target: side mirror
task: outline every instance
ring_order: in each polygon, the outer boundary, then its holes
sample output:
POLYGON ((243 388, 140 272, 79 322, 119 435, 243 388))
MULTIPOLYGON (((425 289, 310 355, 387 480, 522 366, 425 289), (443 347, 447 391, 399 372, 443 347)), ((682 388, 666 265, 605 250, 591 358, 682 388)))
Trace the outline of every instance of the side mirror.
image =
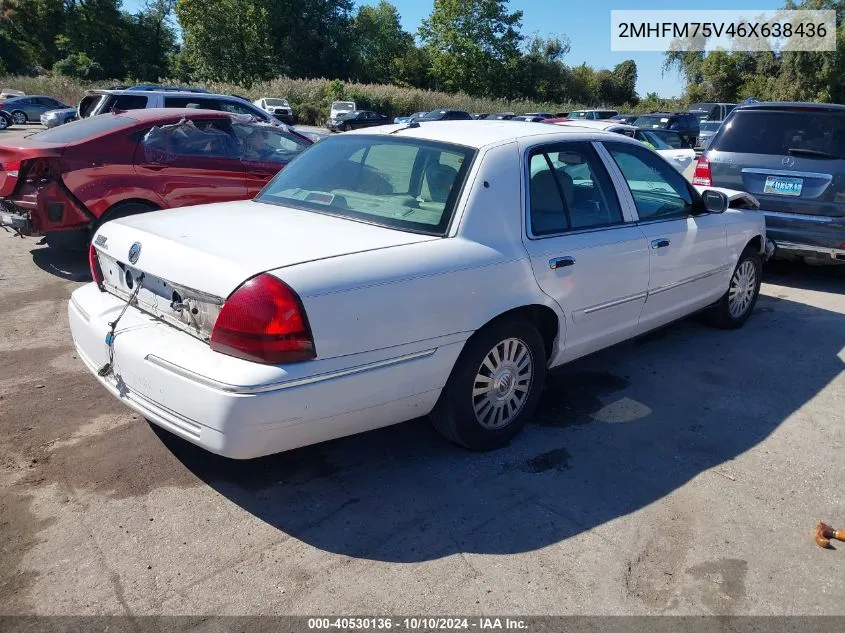
POLYGON ((728 198, 724 193, 717 191, 708 189, 701 194, 706 210, 711 213, 722 213, 728 208, 729 202, 728 198))

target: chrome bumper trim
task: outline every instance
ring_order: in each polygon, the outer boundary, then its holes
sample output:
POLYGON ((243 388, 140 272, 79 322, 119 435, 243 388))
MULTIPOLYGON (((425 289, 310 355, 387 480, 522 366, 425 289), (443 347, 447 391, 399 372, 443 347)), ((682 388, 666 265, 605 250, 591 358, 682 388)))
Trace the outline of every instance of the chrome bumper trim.
POLYGON ((290 380, 250 386, 234 385, 218 381, 186 369, 152 354, 145 355, 145 360, 165 370, 184 378, 227 393, 242 395, 250 395, 314 384, 392 366, 433 355, 437 348, 433 348, 392 358, 356 366, 341 370, 290 380))
POLYGON ((841 260, 845 259, 845 249, 841 248, 835 248, 811 245, 777 241, 776 246, 777 250, 800 252, 804 252, 828 256, 834 259, 841 260))

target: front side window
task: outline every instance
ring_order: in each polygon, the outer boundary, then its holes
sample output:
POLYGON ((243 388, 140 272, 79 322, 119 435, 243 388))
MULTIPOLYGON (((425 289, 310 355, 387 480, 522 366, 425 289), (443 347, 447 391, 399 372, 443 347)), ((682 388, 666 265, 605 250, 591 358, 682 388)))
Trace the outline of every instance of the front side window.
POLYGON ((446 234, 458 196, 475 153, 473 149, 447 143, 405 138, 342 135, 321 141, 299 156, 275 177, 255 200, 260 202, 290 206, 400 229, 437 235, 446 234))
POLYGON ((636 145, 617 143, 604 143, 621 171, 630 189, 641 221, 666 220, 684 218, 704 211, 703 204, 680 173, 648 149, 636 145))
POLYGON ((586 142, 576 142, 548 146, 534 151, 530 159, 529 212, 532 234, 539 236, 560 233, 564 231, 603 227, 624 222, 622 212, 611 180, 592 145, 586 142))

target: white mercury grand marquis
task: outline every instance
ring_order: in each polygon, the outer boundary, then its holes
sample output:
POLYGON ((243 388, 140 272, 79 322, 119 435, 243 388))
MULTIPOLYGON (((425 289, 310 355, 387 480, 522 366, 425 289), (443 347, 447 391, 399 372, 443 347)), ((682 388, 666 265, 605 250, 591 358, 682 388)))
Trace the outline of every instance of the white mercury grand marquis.
POLYGON ((533 414, 549 369, 704 309, 719 328, 740 328, 752 313, 760 289, 761 263, 770 250, 762 214, 751 211, 757 200, 739 191, 694 189, 668 162, 636 140, 612 133, 503 120, 392 125, 332 137, 310 148, 281 171, 254 200, 167 210, 106 222, 91 240, 90 261, 94 282, 75 290, 69 304, 70 329, 80 358, 113 395, 153 423, 212 452, 233 458, 253 458, 429 415, 437 429, 453 441, 476 451, 504 446, 533 414))

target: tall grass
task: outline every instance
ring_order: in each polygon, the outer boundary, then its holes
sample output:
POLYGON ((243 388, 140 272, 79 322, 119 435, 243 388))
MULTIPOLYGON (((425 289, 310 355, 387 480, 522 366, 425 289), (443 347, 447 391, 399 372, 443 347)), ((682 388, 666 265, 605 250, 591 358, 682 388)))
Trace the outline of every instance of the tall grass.
MULTIPOLYGON (((511 112, 554 112, 569 111, 585 106, 574 102, 556 103, 498 99, 478 98, 462 93, 453 94, 384 84, 343 83, 337 80, 319 79, 296 79, 281 77, 269 81, 256 84, 250 88, 229 84, 213 82, 197 85, 216 93, 241 95, 253 100, 263 97, 281 97, 289 100, 299 123, 320 125, 324 123, 332 100, 346 99, 355 101, 359 109, 371 109, 391 117, 438 108, 449 108, 478 113, 511 112)), ((115 80, 87 82, 53 74, 35 77, 21 76, 0 76, 0 87, 21 90, 28 94, 49 95, 72 105, 76 105, 88 89, 112 87, 123 82, 115 80)), ((664 101, 659 103, 642 101, 637 108, 626 105, 614 108, 626 112, 640 112, 663 108, 674 109, 680 107, 680 103, 664 101)), ((163 84, 174 84, 165 80, 163 84)))

